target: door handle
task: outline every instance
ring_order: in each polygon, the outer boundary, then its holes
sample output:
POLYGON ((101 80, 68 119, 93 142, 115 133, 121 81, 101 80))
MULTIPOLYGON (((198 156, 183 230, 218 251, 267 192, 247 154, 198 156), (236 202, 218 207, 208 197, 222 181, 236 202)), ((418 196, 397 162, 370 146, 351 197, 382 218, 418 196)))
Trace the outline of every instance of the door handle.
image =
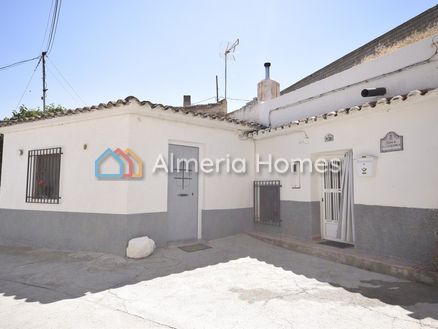
POLYGON ((181 193, 176 195, 179 196, 184 197, 189 195, 185 193, 181 193))

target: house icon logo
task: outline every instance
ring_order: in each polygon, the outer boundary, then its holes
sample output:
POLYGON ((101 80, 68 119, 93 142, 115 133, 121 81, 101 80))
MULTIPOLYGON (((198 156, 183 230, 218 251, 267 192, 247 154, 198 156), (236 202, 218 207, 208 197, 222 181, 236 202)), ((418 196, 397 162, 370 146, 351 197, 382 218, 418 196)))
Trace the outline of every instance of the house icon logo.
POLYGON ((107 148, 95 161, 95 177, 99 179, 128 179, 143 178, 143 163, 139 156, 134 153, 129 147, 124 150, 117 148, 113 151, 111 148, 107 148), (109 172, 103 172, 102 168, 104 163, 111 160, 110 159, 114 160, 116 164, 116 169, 109 172))

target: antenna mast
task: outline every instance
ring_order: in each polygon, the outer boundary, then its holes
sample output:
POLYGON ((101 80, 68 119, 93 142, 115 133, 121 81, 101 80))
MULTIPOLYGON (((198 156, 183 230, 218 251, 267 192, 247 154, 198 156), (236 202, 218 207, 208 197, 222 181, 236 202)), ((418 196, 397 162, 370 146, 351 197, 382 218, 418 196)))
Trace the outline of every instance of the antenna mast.
POLYGON ((239 45, 239 39, 237 39, 230 45, 228 44, 224 52, 225 69, 224 82, 225 86, 224 91, 224 98, 227 99, 227 65, 228 55, 230 54, 234 54, 235 51, 237 46, 239 45))

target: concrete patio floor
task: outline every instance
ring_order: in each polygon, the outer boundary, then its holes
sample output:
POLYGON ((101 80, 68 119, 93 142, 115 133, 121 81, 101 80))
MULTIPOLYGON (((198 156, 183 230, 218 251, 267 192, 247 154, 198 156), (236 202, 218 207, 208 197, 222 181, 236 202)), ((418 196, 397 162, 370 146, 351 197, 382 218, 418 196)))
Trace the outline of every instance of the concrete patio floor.
POLYGON ((239 235, 209 242, 211 249, 188 253, 174 247, 161 249, 145 260, 135 261, 112 255, 80 252, 75 253, 38 249, 0 247, 0 328, 252 328, 438 328, 438 288, 415 283, 302 254, 267 244, 245 235, 239 235))

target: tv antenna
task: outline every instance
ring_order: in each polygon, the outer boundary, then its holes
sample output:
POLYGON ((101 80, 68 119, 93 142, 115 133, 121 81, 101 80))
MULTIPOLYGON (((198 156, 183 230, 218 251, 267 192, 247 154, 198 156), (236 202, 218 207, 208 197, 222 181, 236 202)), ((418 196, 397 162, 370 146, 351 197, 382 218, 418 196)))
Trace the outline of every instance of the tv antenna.
POLYGON ((231 60, 235 60, 234 54, 237 46, 239 45, 239 38, 237 38, 230 46, 230 43, 228 42, 224 52, 223 54, 224 58, 225 69, 224 79, 224 98, 227 99, 227 66, 228 56, 231 56, 231 60))

